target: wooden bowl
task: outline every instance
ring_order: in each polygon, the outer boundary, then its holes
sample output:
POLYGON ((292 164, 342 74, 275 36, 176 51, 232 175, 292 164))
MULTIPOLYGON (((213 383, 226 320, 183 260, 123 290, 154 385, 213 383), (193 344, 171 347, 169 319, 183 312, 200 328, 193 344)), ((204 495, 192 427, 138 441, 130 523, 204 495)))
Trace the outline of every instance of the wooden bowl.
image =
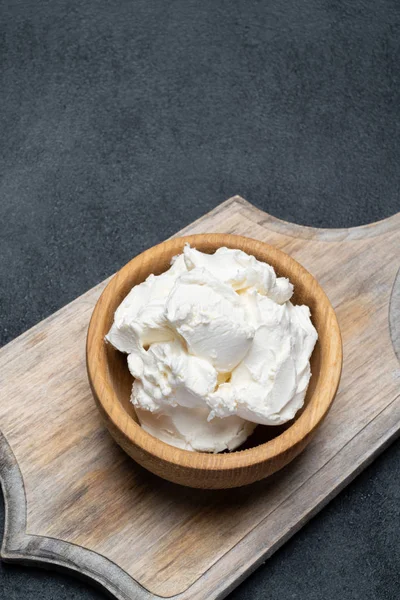
POLYGON ((87 367, 90 384, 98 407, 111 434, 120 446, 137 462, 150 471, 170 481, 191 487, 204 488, 231 488, 249 484, 272 474, 291 462, 307 445, 328 411, 335 396, 340 378, 342 362, 342 347, 340 331, 334 311, 326 295, 313 276, 290 256, 270 245, 248 238, 224 234, 203 234, 171 239, 144 252, 132 260, 117 273, 106 287, 96 305, 90 322, 87 339, 87 367), (285 427, 270 427, 258 426, 244 449, 229 453, 213 454, 187 451, 173 447, 155 438, 142 429, 138 423, 130 397, 132 381, 125 356, 103 340, 111 326, 115 310, 134 285, 142 283, 150 273, 159 274, 168 269, 172 257, 182 252, 186 242, 204 252, 213 253, 218 247, 238 248, 274 266, 278 276, 287 276, 294 285, 294 304, 308 304, 319 338, 311 359, 312 374, 303 410, 285 427))

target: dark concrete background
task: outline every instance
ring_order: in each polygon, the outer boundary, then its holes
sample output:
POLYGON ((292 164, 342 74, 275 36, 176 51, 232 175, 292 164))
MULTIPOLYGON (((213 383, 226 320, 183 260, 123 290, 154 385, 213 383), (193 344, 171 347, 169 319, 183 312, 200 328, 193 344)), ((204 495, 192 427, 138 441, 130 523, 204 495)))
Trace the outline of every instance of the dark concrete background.
MULTIPOLYGON (((400 4, 395 0, 318 1, 162 0, 45 0, 30 2, 0 0, 0 343, 7 342, 107 276, 141 250, 163 239, 236 193, 280 218, 315 226, 347 227, 377 220, 400 210, 400 4)), ((232 600, 265 599, 296 600, 393 600, 400 596, 400 446, 398 442, 232 595, 232 600)), ((101 599, 103 594, 68 576, 0 565, 0 599, 101 599)))

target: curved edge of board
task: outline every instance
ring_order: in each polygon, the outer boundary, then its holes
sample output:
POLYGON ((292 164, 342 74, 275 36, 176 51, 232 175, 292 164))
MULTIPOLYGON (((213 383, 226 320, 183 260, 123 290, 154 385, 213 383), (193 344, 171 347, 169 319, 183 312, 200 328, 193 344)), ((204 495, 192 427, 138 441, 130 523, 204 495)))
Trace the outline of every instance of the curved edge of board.
POLYGON ((392 289, 389 307, 389 329, 392 343, 394 351, 400 363, 400 269, 399 267, 392 289))
POLYGON ((100 588, 119 600, 153 600, 161 597, 153 594, 144 588, 121 568, 108 559, 95 552, 76 545, 58 539, 26 533, 26 497, 22 475, 13 452, 4 435, 0 431, 0 477, 5 506, 4 536, 0 553, 1 559, 5 561, 48 568, 56 570, 66 571, 100 588))
MULTIPOLYGON (((336 241, 365 239, 374 237, 397 230, 400 231, 400 212, 393 215, 382 220, 367 224, 349 228, 318 228, 297 224, 282 220, 258 208, 237 194, 226 202, 235 202, 241 205, 245 209, 257 216, 257 222, 267 228, 287 236, 313 240, 334 242, 336 241)), ((222 207, 227 203, 224 203, 220 206, 222 207)))

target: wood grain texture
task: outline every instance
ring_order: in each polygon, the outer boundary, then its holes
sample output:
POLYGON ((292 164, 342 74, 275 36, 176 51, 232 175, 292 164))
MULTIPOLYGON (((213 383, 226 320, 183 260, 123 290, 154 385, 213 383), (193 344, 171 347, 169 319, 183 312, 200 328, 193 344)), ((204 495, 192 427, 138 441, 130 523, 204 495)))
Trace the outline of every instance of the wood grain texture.
POLYGON ((0 467, 7 508, 7 526, 2 551, 5 560, 38 561, 71 568, 93 578, 119 598, 177 597, 181 600, 209 600, 221 598, 300 527, 400 433, 399 365, 390 337, 396 345, 399 315, 399 277, 394 285, 399 265, 400 229, 399 214, 378 224, 349 230, 313 230, 279 222, 236 196, 180 233, 225 232, 249 236, 272 244, 293 256, 315 276, 326 291, 336 311, 343 336, 344 366, 340 388, 330 413, 306 451, 283 470, 268 479, 232 492, 185 489, 148 473, 134 463, 118 448, 104 427, 92 399, 85 370, 85 337, 90 314, 105 284, 104 282, 0 350, 1 395, 0 400, 0 427, 8 443, 1 445, 0 467), (77 556, 73 552, 78 546, 87 549, 77 556), (26 502, 26 519, 19 516, 26 502))
POLYGON ((94 396, 107 427, 119 445, 142 466, 170 481, 195 488, 212 489, 225 489, 253 483, 283 468, 305 448, 326 416, 337 390, 342 366, 342 342, 336 316, 326 295, 313 276, 290 256, 274 247, 250 238, 228 234, 199 234, 171 239, 147 250, 133 259, 114 276, 98 300, 90 322, 87 339, 87 362, 89 379, 94 396), (288 278, 294 285, 293 303, 306 305, 310 308, 313 322, 318 332, 318 340, 311 359, 312 379, 308 388, 304 406, 294 421, 283 427, 258 427, 246 443, 247 448, 230 453, 212 454, 185 451, 171 446, 151 436, 139 426, 134 408, 130 401, 132 382, 126 363, 126 357, 105 341, 105 337, 111 327, 117 308, 133 287, 143 282, 151 273, 160 274, 169 268, 172 258, 182 252, 186 243, 205 253, 214 253, 220 246, 239 249, 274 267, 277 274, 288 278))

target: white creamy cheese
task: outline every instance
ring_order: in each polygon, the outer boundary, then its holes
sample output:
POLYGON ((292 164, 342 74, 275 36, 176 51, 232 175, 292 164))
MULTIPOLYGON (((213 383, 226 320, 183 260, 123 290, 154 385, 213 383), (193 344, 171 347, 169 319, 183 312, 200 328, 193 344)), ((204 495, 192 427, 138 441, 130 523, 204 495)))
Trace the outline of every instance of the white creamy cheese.
POLYGON ((134 287, 117 309, 112 327, 106 337, 117 349, 128 354, 128 367, 134 378, 131 400, 143 428, 156 437, 174 446, 190 450, 217 452, 227 449, 232 450, 242 444, 257 424, 278 425, 292 419, 303 404, 311 373, 309 360, 317 339, 317 333, 311 321, 308 306, 294 306, 290 301, 294 288, 287 278, 277 278, 272 267, 239 250, 220 248, 212 256, 186 246, 182 255, 175 257, 169 270, 158 276, 150 275, 145 282, 134 287))
POLYGON ((190 408, 180 407, 178 411, 174 408, 166 409, 162 412, 154 413, 136 407, 136 412, 142 427, 150 434, 171 445, 185 450, 216 453, 226 450, 233 450, 242 444, 253 431, 255 425, 236 416, 224 418, 216 418, 211 421, 207 420, 208 411, 207 407, 190 408))

